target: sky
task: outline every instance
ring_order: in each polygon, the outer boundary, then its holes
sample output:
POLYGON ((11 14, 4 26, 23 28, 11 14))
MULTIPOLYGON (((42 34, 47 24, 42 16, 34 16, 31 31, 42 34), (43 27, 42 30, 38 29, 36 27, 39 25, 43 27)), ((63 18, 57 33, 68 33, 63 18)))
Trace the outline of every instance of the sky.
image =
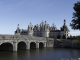
POLYGON ((31 22, 33 26, 37 24, 39 24, 43 21, 42 20, 45 22, 46 20, 47 22, 51 27, 54 22, 54 25, 56 25, 57 29, 61 29, 59 28, 62 27, 64 23, 64 19, 66 20, 66 24, 69 30, 70 30, 70 34, 73 36, 75 36, 80 35, 80 31, 79 30, 75 30, 71 29, 71 28, 70 24, 73 16, 73 12, 75 12, 73 8, 74 7, 74 3, 77 3, 77 1, 80 1, 80 0, 0 0, 0 34, 14 34, 14 33, 17 28, 18 23, 21 30, 22 29, 27 29, 30 22, 31 22))

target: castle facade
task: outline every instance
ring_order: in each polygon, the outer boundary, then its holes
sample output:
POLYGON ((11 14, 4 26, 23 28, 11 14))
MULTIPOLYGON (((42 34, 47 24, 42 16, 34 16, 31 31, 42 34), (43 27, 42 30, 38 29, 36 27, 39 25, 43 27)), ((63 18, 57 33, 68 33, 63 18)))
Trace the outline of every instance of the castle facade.
POLYGON ((28 29, 24 30, 25 29, 20 29, 19 27, 19 23, 17 28, 17 30, 16 28, 15 34, 19 35, 17 34, 22 35, 28 35, 35 36, 44 37, 48 37, 53 36, 57 38, 58 35, 61 35, 61 39, 64 34, 65 36, 67 37, 65 38, 70 37, 70 31, 66 25, 66 20, 64 20, 64 23, 60 30, 58 29, 57 29, 56 25, 52 24, 54 25, 50 27, 49 24, 48 25, 45 20, 45 23, 42 21, 39 26, 38 24, 33 27, 34 26, 30 23, 28 26, 28 29))

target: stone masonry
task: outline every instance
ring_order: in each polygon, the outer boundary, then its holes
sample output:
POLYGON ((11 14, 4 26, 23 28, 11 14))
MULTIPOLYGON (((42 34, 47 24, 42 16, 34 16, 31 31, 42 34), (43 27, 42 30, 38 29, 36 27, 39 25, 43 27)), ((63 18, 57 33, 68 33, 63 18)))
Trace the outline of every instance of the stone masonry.
POLYGON ((33 42, 36 44, 36 48, 39 48, 39 43, 42 42, 45 48, 46 47, 53 47, 54 45, 54 39, 42 37, 31 36, 27 35, 0 35, 0 47, 2 44, 9 43, 13 46, 13 51, 17 51, 19 41, 20 42, 24 42, 26 45, 26 49, 30 49, 30 43, 33 42))

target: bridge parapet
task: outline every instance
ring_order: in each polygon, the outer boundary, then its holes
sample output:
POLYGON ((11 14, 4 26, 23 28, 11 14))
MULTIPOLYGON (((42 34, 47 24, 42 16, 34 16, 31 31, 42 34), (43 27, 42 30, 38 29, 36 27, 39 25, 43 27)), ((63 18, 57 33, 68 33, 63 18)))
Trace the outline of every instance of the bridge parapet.
POLYGON ((20 40, 18 39, 22 40, 20 39, 25 40, 46 40, 46 38, 44 37, 38 37, 34 36, 22 35, 0 35, 0 40, 20 40))

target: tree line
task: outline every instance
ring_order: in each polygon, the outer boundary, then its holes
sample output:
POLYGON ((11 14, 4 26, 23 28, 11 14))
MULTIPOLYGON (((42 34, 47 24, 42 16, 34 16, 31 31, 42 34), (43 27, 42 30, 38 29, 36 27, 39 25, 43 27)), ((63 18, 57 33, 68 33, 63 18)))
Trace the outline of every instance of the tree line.
MULTIPOLYGON (((59 35, 56 37, 53 35, 52 37, 50 34, 49 38, 61 39, 66 39, 65 35, 64 34, 61 38, 61 35, 59 35)), ((73 36, 69 35, 71 36, 66 38, 69 39, 74 39, 79 40, 80 39, 80 35, 76 36, 73 36)))
MULTIPOLYGON (((57 37, 53 36, 55 35, 51 36, 50 34, 49 38, 61 39, 61 35, 57 35, 57 37)), ((65 34, 64 36, 63 34, 62 39, 66 39, 65 34)))

